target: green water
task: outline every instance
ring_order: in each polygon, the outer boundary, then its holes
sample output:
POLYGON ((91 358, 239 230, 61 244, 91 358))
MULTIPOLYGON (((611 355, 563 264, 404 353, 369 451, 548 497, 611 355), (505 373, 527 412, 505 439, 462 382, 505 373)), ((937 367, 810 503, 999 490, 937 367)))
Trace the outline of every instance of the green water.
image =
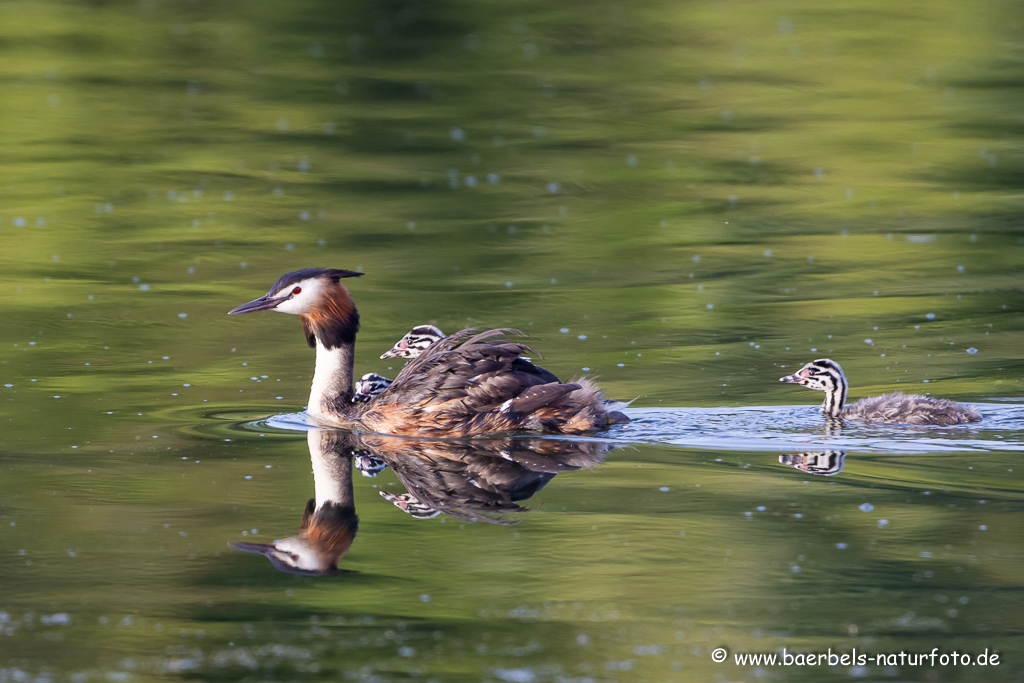
POLYGON ((17 3, 0 6, 0 564, 0 681, 298 680, 415 681, 1013 681, 1024 675, 1022 597, 1024 400, 1023 15, 1019 3, 614 2, 143 3, 17 3), (393 469, 351 481, 359 530, 335 577, 290 575, 228 546, 294 535, 314 486, 305 434, 261 418, 303 409, 314 361, 293 316, 225 316, 228 310, 263 293, 281 273, 311 265, 365 270, 350 288, 362 315, 356 371, 395 374, 398 364, 376 358, 414 324, 514 326, 528 331, 551 372, 595 375, 610 397, 634 401, 635 424, 602 436, 618 447, 553 477, 498 525, 457 513, 417 520, 378 495, 406 490, 393 469), (987 419, 976 428, 917 432, 858 427, 838 436, 823 434, 812 393, 777 380, 822 355, 840 360, 858 397, 904 388, 977 403, 987 419), (850 651, 874 653, 1000 652, 999 666, 737 666, 732 653, 850 651), (838 438, 847 455, 840 474, 816 477, 779 462, 780 455, 827 449, 838 438), (728 662, 712 662, 713 648, 728 648, 728 662))

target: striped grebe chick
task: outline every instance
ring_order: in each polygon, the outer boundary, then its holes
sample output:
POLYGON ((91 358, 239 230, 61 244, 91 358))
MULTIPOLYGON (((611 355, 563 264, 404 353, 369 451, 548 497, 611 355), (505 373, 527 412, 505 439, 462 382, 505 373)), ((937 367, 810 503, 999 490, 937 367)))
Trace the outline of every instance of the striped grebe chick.
POLYGON ((308 268, 283 275, 264 296, 232 309, 231 314, 270 310, 299 315, 308 344, 317 352, 308 410, 311 419, 321 425, 363 429, 390 434, 441 438, 516 431, 580 434, 629 420, 603 397, 603 392, 588 378, 564 384, 520 356, 532 348, 503 338, 503 334, 526 335, 513 329, 463 330, 439 341, 424 354, 408 363, 388 388, 365 403, 354 403, 353 374, 355 340, 360 317, 346 287, 339 280, 363 274, 339 269, 308 268))
POLYGON ((977 422, 982 419, 980 413, 972 407, 949 400, 896 392, 876 397, 866 398, 844 407, 844 403, 848 392, 848 382, 839 364, 830 359, 819 359, 806 364, 796 373, 780 378, 781 382, 794 383, 825 392, 822 413, 827 417, 873 422, 944 426, 977 422))
POLYGON ((354 394, 352 399, 354 403, 364 403, 369 401, 373 397, 385 390, 394 381, 377 373, 367 373, 354 383, 354 394))
POLYGON ((436 342, 447 337, 436 325, 418 325, 407 333, 389 350, 380 356, 381 359, 394 358, 414 358, 418 357, 436 342))
MULTIPOLYGON (((392 358, 414 358, 418 357, 437 341, 446 338, 446 335, 433 325, 422 325, 414 328, 389 350, 380 356, 381 359, 392 358)), ((385 390, 391 384, 393 380, 377 373, 367 373, 355 382, 353 402, 361 403, 369 401, 373 397, 385 390)))
MULTIPOLYGON (((402 358, 411 359, 418 358, 437 342, 448 337, 440 329, 433 325, 421 325, 414 328, 403 336, 392 348, 380 356, 381 359, 392 358, 402 358)), ((377 373, 368 373, 355 383, 354 402, 365 402, 388 387, 392 380, 377 373)), ((547 380, 554 382, 559 381, 557 377, 543 368, 537 367, 547 380)), ((530 361, 531 359, 523 357, 522 360, 530 361)))

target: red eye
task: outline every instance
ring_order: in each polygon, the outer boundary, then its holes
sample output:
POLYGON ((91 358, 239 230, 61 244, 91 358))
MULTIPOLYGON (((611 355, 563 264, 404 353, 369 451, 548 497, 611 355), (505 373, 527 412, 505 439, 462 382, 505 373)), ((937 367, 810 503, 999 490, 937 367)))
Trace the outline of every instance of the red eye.
POLYGON ((301 287, 297 286, 295 287, 294 287, 291 293, 293 296, 296 295, 300 294, 302 290, 301 287))

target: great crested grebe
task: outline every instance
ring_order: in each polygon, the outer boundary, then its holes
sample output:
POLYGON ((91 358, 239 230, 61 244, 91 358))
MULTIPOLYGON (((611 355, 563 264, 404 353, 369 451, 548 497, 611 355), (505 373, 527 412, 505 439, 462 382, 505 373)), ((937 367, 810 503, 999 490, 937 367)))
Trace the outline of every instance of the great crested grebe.
POLYGON ((308 408, 309 417, 321 425, 362 428, 381 433, 445 438, 521 430, 576 434, 602 429, 614 423, 628 422, 628 418, 603 399, 603 393, 589 378, 566 384, 550 379, 554 376, 521 357, 530 347, 500 337, 505 334, 526 335, 513 329, 463 330, 440 341, 434 349, 407 364, 388 388, 365 403, 353 403, 354 344, 360 316, 340 279, 363 274, 341 269, 308 268, 283 275, 264 296, 232 309, 229 315, 269 310, 299 315, 309 345, 316 350, 316 362, 308 408))
POLYGON ((822 405, 822 413, 827 417, 876 422, 942 426, 978 422, 983 418, 977 410, 948 399, 940 399, 917 395, 905 395, 899 392, 863 399, 844 408, 844 403, 848 389, 848 382, 839 364, 830 359, 818 359, 806 364, 796 373, 780 378, 781 382, 794 383, 825 392, 826 396, 822 405))

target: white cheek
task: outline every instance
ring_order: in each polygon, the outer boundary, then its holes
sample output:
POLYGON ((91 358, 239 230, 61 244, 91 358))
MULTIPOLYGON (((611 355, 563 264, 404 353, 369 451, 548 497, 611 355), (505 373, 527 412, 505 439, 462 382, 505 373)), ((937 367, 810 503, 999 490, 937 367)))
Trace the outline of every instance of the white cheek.
POLYGON ((280 312, 292 314, 301 314, 306 312, 306 307, 302 306, 300 300, 293 298, 278 305, 274 310, 280 312))
MULTIPOLYGON (((305 280, 292 286, 292 288, 297 286, 301 289, 300 293, 281 303, 274 310, 285 313, 294 314, 305 314, 314 308, 314 303, 319 299, 322 288, 322 283, 318 280, 305 280)), ((280 295, 287 295, 287 291, 280 293, 280 295)))

